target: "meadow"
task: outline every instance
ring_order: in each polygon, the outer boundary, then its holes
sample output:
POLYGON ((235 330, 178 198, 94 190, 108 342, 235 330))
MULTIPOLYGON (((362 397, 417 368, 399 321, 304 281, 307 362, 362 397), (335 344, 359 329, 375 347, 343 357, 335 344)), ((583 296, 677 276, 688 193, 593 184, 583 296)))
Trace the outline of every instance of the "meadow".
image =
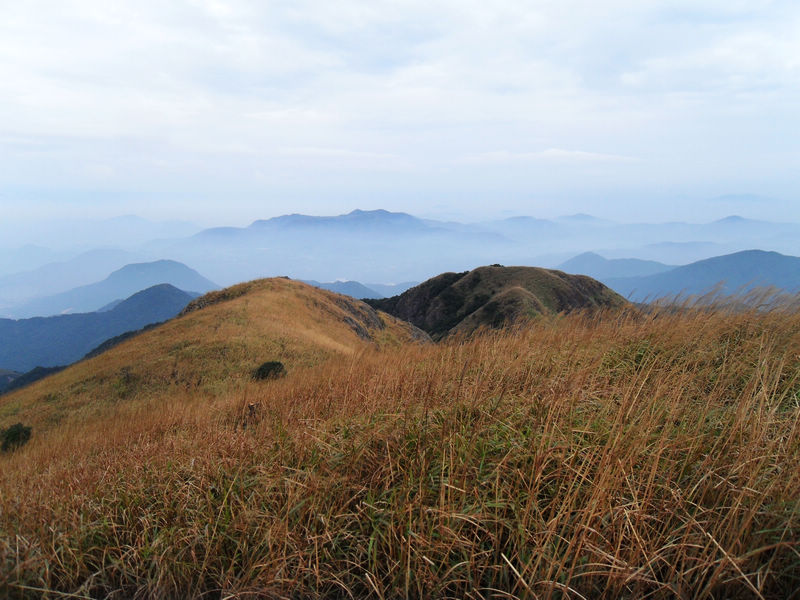
MULTIPOLYGON (((29 444, 0 458, 0 595, 12 598, 618 598, 800 598, 800 314, 790 310, 752 311, 720 307, 712 309, 652 310, 627 309, 542 317, 513 328, 436 343, 368 343, 308 360, 279 381, 259 382, 221 368, 214 352, 192 354, 193 370, 213 374, 216 384, 191 376, 179 385, 137 389, 134 378, 122 394, 105 384, 93 390, 102 406, 49 424, 43 408, 20 414, 40 415, 29 444)), ((136 338, 118 351, 145 352, 145 340, 136 338)))

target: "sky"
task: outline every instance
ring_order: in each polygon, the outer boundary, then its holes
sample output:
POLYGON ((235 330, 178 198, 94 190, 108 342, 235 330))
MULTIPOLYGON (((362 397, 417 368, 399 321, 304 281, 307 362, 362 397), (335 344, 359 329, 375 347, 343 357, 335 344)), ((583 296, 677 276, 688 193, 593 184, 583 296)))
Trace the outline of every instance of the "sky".
POLYGON ((183 219, 205 224, 240 224, 285 213, 338 214, 357 208, 400 210, 424 216, 470 220, 523 214, 544 217, 580 212, 626 221, 709 220, 730 214, 800 222, 800 4, 794 0, 540 0, 253 1, 191 0, 84 1, 0 0, 0 214, 6 225, 44 218, 109 217, 131 213, 154 219, 183 219))

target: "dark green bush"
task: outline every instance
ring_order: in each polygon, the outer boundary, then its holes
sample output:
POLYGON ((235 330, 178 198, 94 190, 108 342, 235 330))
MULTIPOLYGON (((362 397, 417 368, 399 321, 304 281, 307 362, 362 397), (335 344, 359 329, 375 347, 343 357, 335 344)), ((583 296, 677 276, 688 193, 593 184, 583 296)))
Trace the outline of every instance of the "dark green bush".
POLYGON ((253 373, 253 378, 257 380, 268 380, 280 378, 286 375, 286 370, 282 362, 276 361, 267 361, 258 367, 253 373))
POLYGON ((8 452, 16 449, 22 446, 30 440, 32 428, 29 426, 25 426, 21 423, 17 423, 6 429, 0 433, 0 438, 2 441, 0 448, 3 452, 8 452))

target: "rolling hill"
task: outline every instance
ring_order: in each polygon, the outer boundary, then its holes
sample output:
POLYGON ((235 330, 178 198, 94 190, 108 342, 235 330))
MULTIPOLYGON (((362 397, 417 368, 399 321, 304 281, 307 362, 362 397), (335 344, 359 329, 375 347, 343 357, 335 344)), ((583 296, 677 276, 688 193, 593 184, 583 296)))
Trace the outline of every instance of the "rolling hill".
POLYGON ((83 313, 96 311, 122 298, 126 298, 143 289, 163 283, 169 284, 179 289, 197 293, 203 293, 217 288, 218 286, 184 264, 170 260, 161 260, 152 262, 129 264, 113 272, 104 280, 54 295, 35 299, 7 310, 14 318, 23 318, 74 313, 83 313))
POLYGON ((196 299, 182 316, 0 399, 0 436, 25 428, 33 434, 24 446, 0 451, 0 598, 582 598, 604 600, 643 598, 793 598, 800 587, 800 442, 797 405, 800 316, 796 311, 639 310, 635 305, 591 315, 574 313, 527 321, 512 329, 429 344, 414 344, 415 329, 356 301, 285 279, 256 281, 196 299), (250 374, 265 361, 282 361, 289 374, 277 380, 257 381, 250 374))
POLYGON ((187 293, 168 284, 160 284, 137 293, 119 303, 112 309, 104 312, 84 313, 16 320, 0 319, 0 363, 4 368, 26 372, 36 367, 51 367, 69 364, 77 360, 106 340, 128 331, 139 329, 146 325, 166 320, 178 314, 197 295, 187 293))
POLYGON ((636 301, 652 300, 667 296, 704 294, 719 286, 719 293, 725 295, 746 291, 755 287, 764 287, 771 286, 789 293, 800 292, 800 258, 759 250, 749 250, 695 262, 661 273, 645 277, 609 278, 605 282, 616 291, 627 298, 636 301))
MULTIPOLYGON (((280 360, 290 372, 318 364, 333 356, 350 355, 371 347, 389 346, 414 340, 427 340, 428 336, 409 324, 379 313, 362 302, 284 278, 253 281, 207 294, 190 302, 178 317, 123 342, 103 353, 75 364, 60 372, 4 397, 0 406, 0 428, 8 425, 9 415, 1 406, 15 405, 14 419, 25 418, 41 424, 45 414, 57 413, 63 417, 80 407, 100 410, 99 398, 111 409, 117 400, 132 398, 164 398, 190 390, 201 395, 218 393, 249 379, 253 370, 267 360, 280 360), (62 398, 64 402, 45 401, 49 397, 62 398)), ((138 300, 135 296, 111 311, 95 315, 105 317, 138 300)), ((58 319, 76 318, 84 315, 66 315, 58 319)), ((13 363, 13 355, 3 359, 13 363)), ((88 344, 84 353, 95 346, 88 344)))
POLYGON ((507 267, 496 265, 482 267, 463 273, 445 273, 422 283, 395 297, 368 301, 370 305, 410 322, 429 333, 436 340, 452 333, 471 333, 484 326, 496 328, 521 318, 585 308, 620 307, 626 303, 621 297, 601 283, 588 277, 533 267, 507 267))

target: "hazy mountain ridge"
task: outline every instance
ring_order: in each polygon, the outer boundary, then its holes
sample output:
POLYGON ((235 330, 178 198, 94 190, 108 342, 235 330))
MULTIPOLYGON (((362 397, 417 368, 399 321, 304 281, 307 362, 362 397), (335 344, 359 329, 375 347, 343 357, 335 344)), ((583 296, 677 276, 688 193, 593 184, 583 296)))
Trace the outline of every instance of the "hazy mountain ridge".
POLYGON ((313 280, 303 280, 303 282, 318 288, 349 296, 357 299, 368 298, 383 298, 384 295, 358 282, 354 281, 320 282, 313 280))
MULTIPOLYGON (((189 236, 155 239, 135 247, 136 255, 153 259, 166 257, 196 266, 210 279, 225 285, 267 276, 286 275, 299 280, 377 282, 420 281, 441 272, 470 270, 481 264, 502 263, 557 267, 569 258, 586 251, 597 252, 610 259, 629 258, 678 265, 751 248, 800 255, 800 225, 792 223, 773 223, 733 216, 705 223, 620 223, 581 214, 550 219, 523 216, 469 223, 423 218, 405 213, 385 210, 356 210, 338 216, 288 215, 253 221, 249 226, 208 228, 189 236)), ((20 296, 46 295, 34 287, 60 277, 68 281, 67 270, 58 265, 48 265, 51 275, 28 274, 27 290, 4 286, 0 277, 0 308, 20 303, 20 296)), ((394 292, 363 284, 385 296, 394 292)), ((602 277, 629 275, 633 273, 605 272, 602 277)), ((62 281, 59 292, 69 289, 62 281)), ((124 297, 121 293, 107 301, 124 297)), ((18 316, 34 316, 33 311, 18 316)))
POLYGON ((533 267, 507 267, 492 265, 461 273, 445 273, 424 282, 395 297, 368 301, 370 305, 408 321, 427 332, 436 340, 452 333, 471 333, 482 327, 495 328, 537 315, 587 308, 620 307, 625 304, 624 299, 601 283, 589 277, 533 267))
POLYGON ((0 277, 0 299, 6 303, 18 304, 33 298, 55 295, 83 285, 88 285, 108 276, 112 272, 138 260, 140 255, 124 250, 103 248, 83 252, 67 260, 50 263, 28 271, 21 271, 0 277))
POLYGON ((800 289, 800 258, 761 250, 749 250, 695 262, 660 273, 644 277, 608 278, 605 283, 627 298, 637 301, 653 300, 664 296, 704 294, 719 286, 719 293, 728 295, 758 287, 772 286, 789 293, 797 293, 800 289))
POLYGON ((611 278, 647 276, 667 271, 673 269, 675 265, 668 265, 658 262, 631 258, 607 259, 594 252, 585 252, 561 264, 556 268, 568 273, 586 275, 602 281, 611 278))
POLYGON ((0 363, 4 368, 26 373, 35 367, 50 367, 68 364, 78 360, 106 340, 128 331, 137 330, 148 324, 163 321, 177 315, 196 295, 185 292, 167 284, 160 284, 136 293, 109 311, 98 313, 84 313, 16 320, 0 319, 0 339, 4 340, 0 348, 0 363))
POLYGON ((139 291, 165 282, 180 289, 196 293, 204 293, 218 286, 184 264, 170 260, 160 260, 151 262, 128 264, 113 272, 101 281, 76 288, 51 296, 39 298, 5 310, 6 313, 18 318, 31 318, 37 316, 49 316, 68 313, 78 313, 95 312, 108 306, 139 291))

